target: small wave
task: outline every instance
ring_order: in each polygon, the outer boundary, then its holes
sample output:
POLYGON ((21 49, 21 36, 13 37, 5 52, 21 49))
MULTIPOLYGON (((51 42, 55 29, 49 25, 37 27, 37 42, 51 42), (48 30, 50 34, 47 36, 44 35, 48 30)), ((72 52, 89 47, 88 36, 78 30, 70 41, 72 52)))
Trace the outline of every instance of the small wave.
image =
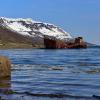
MULTIPOLYGON (((77 96, 69 94, 55 93, 48 94, 44 93, 38 93, 24 92, 17 92, 10 90, 3 90, 2 93, 0 90, 0 94, 1 93, 5 95, 9 95, 7 96, 13 95, 17 95, 18 96, 19 95, 33 97, 45 98, 52 98, 50 100, 53 98, 57 98, 57 100, 59 99, 63 99, 64 98, 70 100, 94 100, 98 99, 99 100, 100 98, 100 96, 95 95, 89 96, 77 96)), ((42 100, 42 99, 41 98, 41 100, 42 100)), ((50 99, 48 99, 48 100, 49 100, 50 99)))
POLYGON ((56 98, 90 98, 95 97, 96 98, 100 96, 96 96, 94 95, 90 97, 91 96, 74 96, 69 94, 55 93, 48 94, 46 93, 36 93, 26 92, 28 91, 24 92, 18 92, 8 89, 0 89, 0 92, 1 94, 10 95, 14 94, 15 96, 15 94, 22 95, 32 96, 37 97, 43 97, 56 98))

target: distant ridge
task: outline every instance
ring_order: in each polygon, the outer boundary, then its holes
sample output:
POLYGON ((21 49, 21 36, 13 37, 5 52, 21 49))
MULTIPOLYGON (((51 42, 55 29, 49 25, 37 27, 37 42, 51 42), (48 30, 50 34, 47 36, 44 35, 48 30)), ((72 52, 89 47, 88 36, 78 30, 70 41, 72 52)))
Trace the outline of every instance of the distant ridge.
POLYGON ((88 47, 91 48, 100 48, 100 45, 93 44, 91 43, 87 43, 88 47))
POLYGON ((0 17, 0 45, 6 45, 10 43, 10 44, 17 43, 18 45, 23 44, 31 45, 33 46, 40 45, 38 46, 42 45, 43 47, 43 41, 44 35, 51 36, 61 40, 67 40, 72 39, 72 36, 67 32, 66 32, 60 28, 52 24, 40 22, 34 21, 33 20, 29 18, 27 19, 19 18, 15 19, 11 18, 0 17))
POLYGON ((0 25, 10 30, 18 33, 25 36, 35 37, 36 36, 43 37, 43 35, 46 35, 55 37, 59 39, 63 39, 72 38, 70 34, 67 32, 66 32, 60 28, 52 24, 40 22, 34 21, 31 19, 30 18, 26 19, 20 18, 16 19, 10 18, 1 17, 0 20, 0 25))

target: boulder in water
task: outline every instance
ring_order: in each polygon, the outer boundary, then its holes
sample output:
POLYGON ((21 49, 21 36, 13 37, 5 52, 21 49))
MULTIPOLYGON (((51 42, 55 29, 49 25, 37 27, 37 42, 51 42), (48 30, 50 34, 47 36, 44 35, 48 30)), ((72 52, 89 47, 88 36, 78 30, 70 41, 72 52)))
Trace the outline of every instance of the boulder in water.
POLYGON ((5 57, 1 56, 0 57, 0 78, 4 78, 12 76, 11 75, 11 63, 9 59, 5 57))

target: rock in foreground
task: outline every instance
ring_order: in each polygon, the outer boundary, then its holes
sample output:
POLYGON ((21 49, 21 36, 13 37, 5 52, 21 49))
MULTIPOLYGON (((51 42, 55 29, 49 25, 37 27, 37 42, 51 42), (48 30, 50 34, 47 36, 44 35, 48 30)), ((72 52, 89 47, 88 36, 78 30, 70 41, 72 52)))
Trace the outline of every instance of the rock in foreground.
POLYGON ((9 59, 5 57, 1 56, 0 57, 0 78, 3 78, 10 77, 11 73, 11 64, 9 59))

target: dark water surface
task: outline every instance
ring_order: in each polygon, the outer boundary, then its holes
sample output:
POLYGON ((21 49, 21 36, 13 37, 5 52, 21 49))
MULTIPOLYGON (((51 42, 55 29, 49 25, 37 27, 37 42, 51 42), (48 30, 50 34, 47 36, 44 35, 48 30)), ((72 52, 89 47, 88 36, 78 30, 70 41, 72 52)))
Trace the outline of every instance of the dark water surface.
MULTIPOLYGON (((55 50, 35 49, 24 49, 4 50, 0 50, 0 55, 6 56, 10 58, 12 62, 12 67, 11 80, 9 81, 3 81, 6 83, 2 83, 5 85, 0 85, 1 86, 0 88, 3 89, 10 89, 20 94, 21 93, 28 95, 40 97, 37 99, 33 99, 36 100, 47 100, 47 96, 48 98, 49 96, 48 100, 52 97, 53 98, 54 96, 54 100, 79 100, 77 99, 84 100, 93 100, 100 99, 100 52, 100 48, 90 48, 88 49, 84 49, 74 50, 76 49, 70 50, 72 49, 66 50, 68 49, 60 50, 55 50), (92 96, 95 95, 94 97, 92 96)), ((23 100, 29 100, 27 99, 20 99, 23 100)), ((25 98, 29 98, 31 97, 27 97, 25 98)))

